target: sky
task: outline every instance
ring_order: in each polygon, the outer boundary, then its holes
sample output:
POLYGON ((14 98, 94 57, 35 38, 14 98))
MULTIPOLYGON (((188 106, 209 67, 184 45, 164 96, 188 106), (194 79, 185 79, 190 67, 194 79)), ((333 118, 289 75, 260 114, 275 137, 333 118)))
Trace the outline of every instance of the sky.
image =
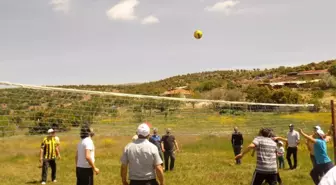
POLYGON ((0 81, 8 81, 17 83, 42 85, 81 84, 116 84, 154 81, 181 74, 213 70, 267 68, 281 66, 291 66, 336 58, 336 0, 330 0, 221 0, 62 0, 0 0, 0 81), (193 32, 198 29, 203 31, 203 37, 199 40, 193 38, 193 32))

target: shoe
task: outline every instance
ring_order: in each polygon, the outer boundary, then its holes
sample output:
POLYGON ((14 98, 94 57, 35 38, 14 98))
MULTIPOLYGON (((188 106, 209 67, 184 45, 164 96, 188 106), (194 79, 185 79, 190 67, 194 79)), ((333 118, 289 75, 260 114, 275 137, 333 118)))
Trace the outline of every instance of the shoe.
POLYGON ((41 184, 46 184, 46 182, 41 182, 41 184))
POLYGON ((51 181, 54 183, 55 183, 58 181, 56 180, 51 181))

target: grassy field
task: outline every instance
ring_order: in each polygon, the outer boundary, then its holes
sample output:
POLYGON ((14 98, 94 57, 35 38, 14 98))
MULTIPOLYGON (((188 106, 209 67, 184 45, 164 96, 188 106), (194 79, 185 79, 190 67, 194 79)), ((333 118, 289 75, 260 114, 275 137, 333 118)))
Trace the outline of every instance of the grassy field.
MULTIPOLYGON (((184 118, 166 123, 152 120, 153 126, 157 126, 161 131, 168 126, 173 128, 181 148, 181 152, 177 153, 176 170, 165 174, 166 182, 167 185, 178 185, 182 184, 195 185, 201 185, 205 184, 210 185, 247 185, 250 183, 255 166, 255 158, 248 155, 243 159, 243 164, 239 166, 235 166, 233 152, 230 143, 230 136, 228 132, 231 131, 236 122, 247 135, 245 145, 248 144, 262 125, 272 127, 282 136, 287 130, 288 123, 294 123, 303 128, 307 131, 311 132, 311 126, 318 123, 326 129, 330 119, 330 114, 326 113, 299 113, 286 115, 274 114, 260 114, 237 116, 239 117, 213 115, 204 117, 203 121, 199 123, 191 118, 184 118)), ((42 136, 34 136, 16 135, 18 136, 7 137, 0 140, 0 173, 1 185, 24 184, 39 184, 40 180, 41 170, 38 166, 38 156, 39 148, 42 136)), ((96 146, 96 164, 102 173, 96 176, 95 183, 99 185, 114 185, 121 184, 120 173, 120 163, 119 161, 123 147, 130 141, 135 131, 136 125, 132 124, 98 124, 93 126, 97 134, 93 139, 96 146)), ((58 161, 57 184, 66 185, 75 184, 75 164, 74 160, 76 145, 79 141, 79 134, 77 129, 73 129, 71 132, 59 134, 61 142, 62 159, 58 161)), ((281 170, 280 173, 285 185, 308 185, 313 184, 310 178, 309 173, 311 166, 310 160, 305 145, 301 144, 299 151, 299 168, 293 171, 285 170, 281 170)), ((50 171, 48 178, 50 183, 50 171)), ((332 150, 329 147, 330 155, 332 150)))

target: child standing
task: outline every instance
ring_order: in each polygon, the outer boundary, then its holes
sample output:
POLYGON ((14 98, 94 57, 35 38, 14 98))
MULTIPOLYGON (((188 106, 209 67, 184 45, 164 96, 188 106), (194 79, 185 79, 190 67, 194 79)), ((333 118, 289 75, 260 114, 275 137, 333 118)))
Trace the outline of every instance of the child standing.
POLYGON ((279 141, 278 144, 277 153, 278 165, 279 169, 284 169, 284 155, 285 151, 283 146, 283 142, 281 141, 279 141))

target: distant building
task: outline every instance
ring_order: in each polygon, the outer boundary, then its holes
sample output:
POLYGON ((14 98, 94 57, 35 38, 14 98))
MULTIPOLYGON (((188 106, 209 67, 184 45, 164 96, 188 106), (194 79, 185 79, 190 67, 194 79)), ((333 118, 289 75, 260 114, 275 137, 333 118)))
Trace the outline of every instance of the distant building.
POLYGON ((295 88, 299 88, 306 84, 308 84, 315 83, 320 81, 320 79, 315 79, 317 80, 303 81, 286 81, 280 82, 266 83, 258 84, 258 86, 266 86, 270 88, 277 89, 284 87, 295 88))
POLYGON ((302 71, 297 73, 298 76, 314 76, 316 77, 324 74, 328 74, 329 73, 327 69, 323 70, 318 70, 302 71))
POLYGON ((193 94, 192 92, 181 88, 177 89, 175 89, 167 91, 160 95, 163 95, 161 96, 174 97, 182 97, 184 98, 193 94))

